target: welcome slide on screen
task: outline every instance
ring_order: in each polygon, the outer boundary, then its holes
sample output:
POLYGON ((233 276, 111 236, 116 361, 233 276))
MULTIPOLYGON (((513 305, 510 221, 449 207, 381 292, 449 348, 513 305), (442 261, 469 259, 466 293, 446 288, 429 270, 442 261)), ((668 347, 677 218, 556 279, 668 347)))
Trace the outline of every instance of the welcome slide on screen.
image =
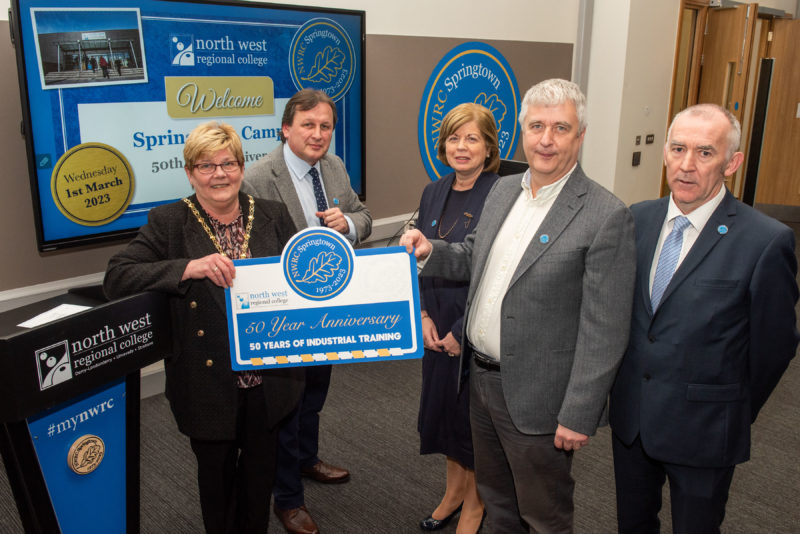
POLYGON ((363 11, 289 9, 254 5, 152 0, 117 1, 77 0, 19 0, 14 3, 30 124, 29 147, 41 219, 40 243, 63 243, 73 239, 134 229, 145 223, 149 208, 192 194, 183 166, 182 150, 187 134, 198 125, 213 119, 233 125, 242 138, 246 168, 278 146, 282 112, 288 99, 301 88, 321 89, 335 100, 339 119, 330 148, 345 161, 355 192, 362 192, 363 11))

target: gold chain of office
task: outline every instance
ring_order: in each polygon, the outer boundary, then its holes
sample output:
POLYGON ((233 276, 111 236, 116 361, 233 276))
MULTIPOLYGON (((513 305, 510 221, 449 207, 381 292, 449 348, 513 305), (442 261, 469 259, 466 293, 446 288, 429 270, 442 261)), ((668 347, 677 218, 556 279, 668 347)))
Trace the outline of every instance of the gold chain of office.
MULTIPOLYGON (((227 257, 227 255, 220 245, 216 237, 189 198, 182 198, 192 212, 220 254, 227 257)), ((242 245, 240 256, 243 259, 247 257, 247 252, 254 219, 255 202, 252 196, 248 194, 249 204, 249 209, 248 220, 245 232, 244 241, 242 245)))

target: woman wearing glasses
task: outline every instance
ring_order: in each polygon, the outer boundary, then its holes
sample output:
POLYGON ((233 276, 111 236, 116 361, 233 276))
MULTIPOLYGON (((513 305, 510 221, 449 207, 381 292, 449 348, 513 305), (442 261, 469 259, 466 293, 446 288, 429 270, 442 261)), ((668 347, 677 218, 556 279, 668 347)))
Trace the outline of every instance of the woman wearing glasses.
POLYGON ((204 524, 207 532, 267 532, 268 508, 275 471, 277 424, 296 406, 303 375, 292 369, 257 372, 233 372, 229 350, 224 288, 231 286, 236 272, 231 259, 279 255, 284 245, 296 231, 284 204, 254 198, 239 192, 245 165, 241 142, 232 126, 210 122, 193 129, 184 146, 185 173, 196 194, 177 202, 153 208, 136 238, 109 261, 103 288, 109 297, 116 298, 151 289, 169 294, 173 324, 173 353, 165 360, 166 392, 179 430, 188 436, 197 460, 199 492, 204 524))

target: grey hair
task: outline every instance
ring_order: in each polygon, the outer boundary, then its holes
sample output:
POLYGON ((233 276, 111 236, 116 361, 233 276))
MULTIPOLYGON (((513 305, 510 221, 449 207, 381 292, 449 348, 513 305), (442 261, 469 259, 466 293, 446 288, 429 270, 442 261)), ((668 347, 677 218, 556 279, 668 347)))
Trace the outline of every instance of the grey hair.
POLYGON ((576 83, 567 80, 554 78, 542 81, 531 87, 526 93, 522 100, 520 113, 518 118, 520 125, 524 128, 524 122, 529 106, 556 106, 570 101, 574 104, 579 124, 579 131, 584 131, 587 125, 586 116, 586 98, 576 83))
POLYGON ((705 119, 710 119, 717 113, 723 114, 731 126, 728 131, 727 136, 726 161, 729 161, 738 149, 741 141, 741 127, 739 122, 735 116, 727 109, 716 104, 708 103, 704 103, 691 106, 679 112, 673 119, 668 130, 667 137, 667 143, 671 138, 671 134, 673 126, 678 119, 683 116, 690 116, 701 117, 705 119))

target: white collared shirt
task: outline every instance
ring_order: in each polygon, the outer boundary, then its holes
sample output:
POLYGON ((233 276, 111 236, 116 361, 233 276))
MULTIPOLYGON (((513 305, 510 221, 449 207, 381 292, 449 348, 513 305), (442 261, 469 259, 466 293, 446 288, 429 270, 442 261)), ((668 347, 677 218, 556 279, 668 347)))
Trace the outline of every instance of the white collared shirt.
POLYGON ((663 224, 651 266, 649 280, 649 291, 652 295, 652 288, 659 257, 665 240, 674 227, 674 219, 682 214, 691 222, 684 230, 681 250, 675 270, 679 267, 696 241, 701 232, 713 213, 721 203, 727 190, 723 184, 718 193, 708 201, 687 214, 683 214, 674 202, 671 193, 668 203, 667 214, 663 224))
MULTIPOLYGON (((283 150, 284 160, 288 168, 303 211, 306 222, 309 227, 320 226, 319 218, 315 215, 317 211, 317 206, 313 188, 312 179, 308 173, 312 166, 302 159, 297 156, 291 149, 287 143, 283 143, 283 150)), ((352 242, 356 242, 357 236, 351 219, 345 215, 348 225, 348 233, 344 235, 352 242)), ((321 167, 319 160, 314 166, 318 172, 320 177, 320 181, 326 200, 328 197, 325 190, 321 167)))
POLYGON ((521 191, 494 240, 487 259, 486 265, 471 306, 467 324, 467 336, 474 349, 500 361, 501 320, 502 302, 508 290, 512 278, 521 259, 553 204, 576 167, 577 162, 567 174, 555 182, 539 189, 533 198, 530 186, 530 169, 523 175, 521 191))

